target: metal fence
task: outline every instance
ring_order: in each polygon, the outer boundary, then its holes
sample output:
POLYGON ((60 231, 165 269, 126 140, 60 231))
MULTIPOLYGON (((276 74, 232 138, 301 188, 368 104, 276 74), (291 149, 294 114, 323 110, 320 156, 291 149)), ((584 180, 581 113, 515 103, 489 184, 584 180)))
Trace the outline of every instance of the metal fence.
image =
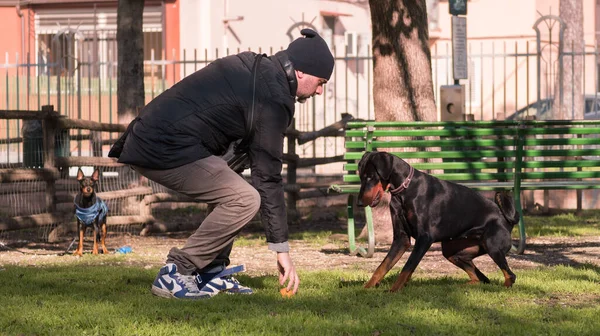
MULTIPOLYGON (((502 119, 520 110, 534 114, 536 101, 553 99, 559 66, 564 59, 584 58, 580 68, 575 68, 573 61, 569 71, 581 74, 582 93, 596 97, 598 90, 598 49, 596 43, 587 45, 582 52, 559 51, 550 34, 507 41, 471 41, 468 48, 469 60, 469 79, 460 82, 466 87, 466 112, 474 115, 475 120, 502 119)), ((37 110, 43 105, 54 105, 56 110, 70 118, 112 123, 117 122, 116 99, 116 63, 113 57, 94 57, 76 52, 75 62, 39 62, 40 58, 27 56, 27 62, 19 63, 19 55, 5 55, 5 62, 0 65, 0 109, 37 110)), ((349 113, 358 118, 373 119, 372 73, 372 57, 368 46, 363 54, 351 54, 343 47, 333 49, 336 62, 334 72, 322 95, 296 106, 296 128, 301 131, 312 131, 320 129, 340 119, 342 113, 349 113)), ((174 51, 170 53, 150 51, 149 58, 144 62, 146 101, 150 100, 182 78, 204 67, 215 59, 242 51, 243 50, 184 50, 177 58, 174 51)), ((23 138, 27 129, 20 120, 2 120, 0 124, 0 166, 18 166, 23 164, 23 138)), ((438 102, 439 86, 454 83, 452 75, 452 48, 449 42, 438 42, 432 48, 432 71, 435 96, 438 102)), ((340 155, 344 150, 343 139, 325 138, 295 148, 301 157, 326 157, 340 155)), ((66 151, 73 156, 91 156, 93 151, 90 143, 80 131, 73 135, 66 151)), ((341 172, 341 164, 334 167, 315 168, 315 173, 341 172)), ((253 50, 273 54, 282 48, 271 48, 253 50)), ((116 52, 116 46, 111 44, 103 51, 111 55, 116 52)), ((102 149, 104 156, 110 147, 106 145, 102 149)), ((119 134, 103 134, 110 139, 119 134)))
MULTIPOLYGON (((0 65, 0 93, 4 99, 0 99, 0 110, 39 110, 44 105, 54 105, 56 110, 69 118, 111 123, 117 122, 116 88, 117 84, 116 62, 104 62, 92 57, 83 57, 73 62, 34 62, 28 54, 26 63, 19 63, 19 55, 15 55, 12 63, 10 55, 6 54, 5 62, 0 65)), ((334 49, 336 56, 336 65, 333 75, 322 96, 318 96, 305 104, 296 104, 296 128, 301 131, 311 131, 320 129, 341 119, 341 114, 347 112, 361 118, 373 118, 371 86, 372 71, 370 55, 341 55, 334 49)), ((144 61, 146 102, 152 99, 182 78, 204 67, 218 58, 243 51, 217 50, 210 52, 206 50, 201 53, 195 50, 191 53, 183 51, 179 60, 172 56, 165 59, 155 58, 155 52, 151 50, 150 59, 144 61)), ((19 120, 2 120, 0 124, 0 166, 8 167, 23 165, 23 137, 34 136, 26 133, 35 131, 19 120)), ((310 144, 298 146, 299 154, 303 157, 325 157, 339 154, 343 148, 343 140, 332 138, 319 140, 310 144)), ((91 156, 93 152, 89 141, 73 140, 67 145, 69 156, 91 156)), ((253 51, 273 54, 282 48, 267 48, 253 51)), ((86 138, 80 131, 72 131, 71 139, 86 138)), ((103 134, 113 139, 117 134, 103 134)), ((109 146, 104 146, 103 153, 107 153, 109 146)))

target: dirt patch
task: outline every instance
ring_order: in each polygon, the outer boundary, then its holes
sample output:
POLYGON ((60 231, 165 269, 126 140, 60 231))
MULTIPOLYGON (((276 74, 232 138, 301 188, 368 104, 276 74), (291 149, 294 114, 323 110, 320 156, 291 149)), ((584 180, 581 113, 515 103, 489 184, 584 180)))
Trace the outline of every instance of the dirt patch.
MULTIPOLYGON (((573 266, 588 264, 600 267, 600 236, 586 236, 584 237, 549 237, 528 239, 526 252, 522 255, 509 254, 508 259, 509 264, 514 271, 544 266, 568 265, 573 266)), ((330 240, 321 244, 299 240, 291 240, 292 256, 296 267, 301 271, 340 269, 357 269, 373 272, 388 252, 389 245, 377 246, 375 254, 372 258, 366 258, 348 255, 347 242, 330 240)), ((123 258, 109 260, 118 264, 134 265, 147 268, 162 266, 170 247, 182 247, 191 231, 166 234, 154 234, 145 238, 134 234, 111 233, 106 242, 112 253, 116 248, 126 245, 132 246, 133 253, 123 258)), ((0 241, 0 266, 13 265, 44 265, 52 263, 75 263, 87 260, 92 256, 86 254, 83 259, 67 254, 61 256, 73 239, 67 238, 58 243, 50 244, 30 238, 20 239, 4 239, 0 241)), ((266 243, 254 246, 235 245, 231 257, 232 264, 245 264, 250 275, 276 274, 276 261, 274 253, 267 249, 266 243)), ((346 232, 345 220, 337 217, 343 209, 332 207, 316 209, 289 227, 291 232, 304 232, 312 230, 329 230, 335 233, 346 232)), ((415 275, 422 277, 451 275, 467 276, 442 256, 439 244, 434 244, 421 262, 415 275)), ((485 273, 497 272, 498 268, 488 256, 484 255, 475 260, 476 265, 485 273)), ((243 231, 241 235, 255 235, 262 230, 254 223, 243 231)), ((198 222, 201 218, 187 215, 180 218, 170 216, 170 220, 183 221, 185 217, 198 222)), ((399 270, 410 254, 406 253, 394 269, 399 270)), ((92 245, 86 242, 85 252, 89 253, 92 245)))

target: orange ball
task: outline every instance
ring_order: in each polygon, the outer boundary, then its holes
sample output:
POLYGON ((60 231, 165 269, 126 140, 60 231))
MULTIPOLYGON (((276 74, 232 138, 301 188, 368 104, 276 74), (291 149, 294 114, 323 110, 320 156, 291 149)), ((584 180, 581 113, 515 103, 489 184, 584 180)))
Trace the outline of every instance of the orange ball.
POLYGON ((287 288, 281 288, 280 290, 280 294, 285 298, 289 298, 293 296, 294 295, 293 290, 289 290, 288 292, 287 288))

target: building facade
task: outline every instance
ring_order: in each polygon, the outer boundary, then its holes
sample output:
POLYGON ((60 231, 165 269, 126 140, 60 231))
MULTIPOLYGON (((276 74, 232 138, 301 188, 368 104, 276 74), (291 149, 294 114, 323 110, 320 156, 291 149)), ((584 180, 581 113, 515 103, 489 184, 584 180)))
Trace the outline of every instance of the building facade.
MULTIPOLYGON (((146 0, 143 19, 145 72, 145 91, 149 100, 182 78, 201 68, 216 58, 246 50, 270 54, 286 47, 306 26, 319 31, 329 44, 336 57, 335 71, 323 95, 297 107, 296 128, 306 131, 319 129, 340 119, 343 112, 359 118, 373 119, 371 27, 369 5, 367 0, 146 0)), ((52 104, 62 113, 71 117, 110 122, 116 121, 116 26, 118 0, 0 0, 0 31, 5 32, 0 42, 0 54, 4 59, 0 66, 0 91, 7 99, 0 98, 0 109, 38 109, 41 105, 52 104)), ((468 78, 458 82, 465 87, 465 110, 477 120, 501 119, 542 99, 553 99, 558 70, 560 25, 554 19, 559 13, 559 0, 478 0, 467 2, 467 34, 468 78)), ((428 15, 434 92, 438 101, 440 86, 454 83, 452 67, 452 29, 447 0, 426 0, 428 15)), ((600 30, 600 6, 596 0, 582 0, 585 52, 583 66, 571 70, 582 73, 582 94, 597 95, 599 77, 597 37, 600 30)), ((341 139, 324 139, 301 148, 306 156, 329 156, 337 154, 343 147, 341 139)), ((563 53, 563 59, 577 56, 563 53)))

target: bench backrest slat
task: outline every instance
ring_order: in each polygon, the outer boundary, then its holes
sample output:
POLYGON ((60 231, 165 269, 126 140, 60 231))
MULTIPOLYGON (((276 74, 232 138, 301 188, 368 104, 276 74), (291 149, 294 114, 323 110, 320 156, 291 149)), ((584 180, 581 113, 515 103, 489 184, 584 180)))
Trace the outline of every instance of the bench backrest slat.
POLYGON ((344 177, 346 183, 359 183, 357 163, 366 151, 384 150, 404 159, 417 169, 427 172, 442 179, 472 183, 479 182, 479 189, 506 189, 508 181, 514 181, 515 185, 520 185, 523 180, 532 188, 534 182, 540 180, 583 180, 575 187, 580 188, 594 185, 590 182, 597 178, 600 185, 600 121, 488 121, 484 122, 350 122, 346 131, 346 148, 344 169, 348 172, 344 177))
POLYGON ((588 137, 584 138, 561 138, 529 138, 525 139, 524 146, 560 146, 567 145, 571 146, 578 145, 600 145, 600 139, 592 137, 588 137))
POLYGON ((600 149, 524 149, 524 157, 530 157, 534 158, 539 157, 554 157, 577 156, 600 156, 600 149))
MULTIPOLYGON (((479 162, 454 162, 412 163, 412 165, 415 169, 424 170, 430 170, 451 169, 455 170, 478 169, 509 169, 514 168, 516 162, 512 161, 501 161, 479 162)), ((359 168, 357 163, 349 163, 344 165, 344 171, 355 171, 359 168)))
MULTIPOLYGON (((395 152, 388 151, 404 159, 427 159, 438 158, 445 159, 443 158, 453 159, 468 158, 475 159, 473 158, 504 157, 509 157, 514 156, 514 150, 453 150, 451 151, 417 151, 395 152)), ((364 153, 360 152, 348 152, 344 154, 344 158, 348 160, 359 160, 364 153)), ((594 154, 585 154, 589 156, 594 154)), ((377 147, 380 148, 387 148, 385 147, 377 147)))
POLYGON ((532 168, 530 169, 539 168, 567 168, 571 169, 579 167, 580 168, 596 168, 600 169, 600 160, 562 160, 558 161, 527 161, 523 162, 522 168, 532 168))

